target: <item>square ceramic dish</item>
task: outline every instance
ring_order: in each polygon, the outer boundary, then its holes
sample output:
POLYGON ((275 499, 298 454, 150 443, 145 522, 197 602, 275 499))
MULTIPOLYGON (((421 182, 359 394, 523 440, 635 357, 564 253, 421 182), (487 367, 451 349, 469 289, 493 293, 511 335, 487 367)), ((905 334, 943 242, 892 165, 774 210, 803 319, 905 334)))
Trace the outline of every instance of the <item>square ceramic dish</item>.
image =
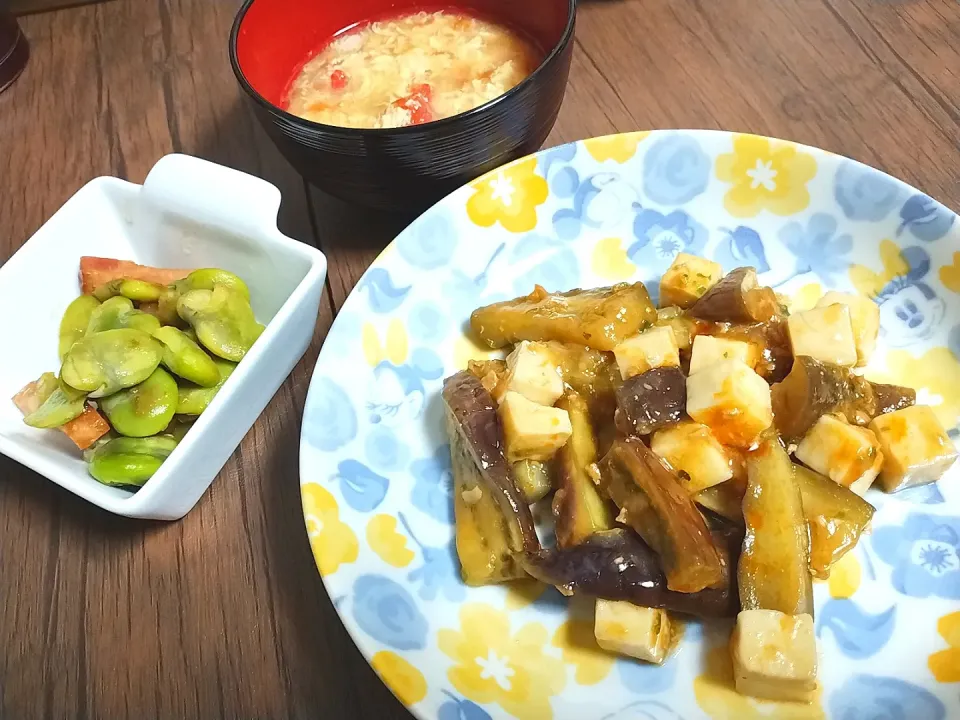
POLYGON ((0 451, 74 493, 110 511, 125 516, 172 520, 184 516, 196 503, 307 348, 314 330, 326 272, 326 259, 318 250, 284 236, 275 225, 281 197, 278 188, 258 178, 182 154, 162 157, 141 186, 111 177, 96 178, 81 189, 0 269, 0 387, 0 451), (79 293, 78 267, 81 255, 110 257, 165 267, 219 267, 234 272, 247 282, 255 315, 267 328, 209 407, 155 475, 136 493, 100 484, 89 475, 80 452, 62 433, 29 428, 8 398, 44 371, 58 371, 57 338, 62 312, 79 293))

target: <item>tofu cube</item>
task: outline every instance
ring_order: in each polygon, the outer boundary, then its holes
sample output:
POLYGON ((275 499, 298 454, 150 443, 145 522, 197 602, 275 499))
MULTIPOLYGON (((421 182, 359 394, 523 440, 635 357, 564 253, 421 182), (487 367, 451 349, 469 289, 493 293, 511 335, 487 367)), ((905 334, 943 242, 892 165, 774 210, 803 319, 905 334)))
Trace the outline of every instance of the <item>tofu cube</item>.
POLYGON ((495 398, 499 403, 507 392, 517 392, 533 402, 551 407, 564 393, 564 384, 558 368, 549 351, 543 344, 524 341, 517 345, 513 352, 506 359, 507 373, 503 381, 497 386, 495 398))
POLYGON ((819 307, 791 315, 788 319, 788 330, 794 356, 806 355, 821 361, 848 367, 857 365, 858 358, 851 319, 850 309, 847 305, 835 303, 824 307, 819 307))
POLYGON ((659 299, 660 307, 673 306, 689 308, 724 276, 722 265, 707 259, 680 252, 660 280, 659 299))
POLYGON ((937 481, 954 463, 958 454, 954 445, 931 408, 927 406, 913 406, 876 417, 869 426, 878 438, 883 455, 883 462, 878 481, 885 492, 892 492, 937 481))
POLYGON ((693 341, 689 372, 692 374, 713 364, 724 360, 735 359, 740 360, 746 364, 752 369, 756 366, 760 356, 759 348, 755 344, 748 342, 704 335, 697 335, 693 341))
POLYGON ((674 637, 673 622, 666 610, 638 606, 626 601, 611 601, 599 599, 596 603, 595 636, 597 643, 602 649, 662 665, 668 654, 674 637))
POLYGON ((777 611, 760 609, 740 611, 730 644, 737 692, 742 694, 775 701, 810 702, 817 690, 817 654, 813 618, 808 614, 793 616, 777 611))
POLYGON ((730 479, 733 475, 730 461, 723 447, 714 436, 709 427, 698 423, 684 422, 655 432, 652 436, 650 446, 653 451, 668 462, 680 475, 686 489, 692 495, 730 479))
POLYGON ((679 367, 680 361, 678 344, 673 328, 669 326, 655 326, 617 345, 613 351, 623 379, 638 375, 656 367, 679 367))
POLYGON ((817 303, 816 307, 820 308, 835 304, 847 305, 849 310, 857 357, 856 367, 866 366, 876 346, 880 323, 880 308, 871 298, 855 293, 843 293, 835 291, 829 291, 817 303))
POLYGON ((796 448, 795 456, 808 467, 862 496, 878 476, 884 460, 884 455, 880 448, 880 442, 871 430, 850 424, 833 415, 823 415, 807 433, 796 448))
POLYGON ((511 462, 527 459, 545 461, 551 458, 559 448, 565 444, 573 432, 569 416, 566 410, 550 407, 533 402, 517 392, 510 391, 505 394, 499 407, 499 414, 503 425, 506 457, 511 462))
POLYGON ((690 375, 687 379, 687 395, 686 406, 687 414, 695 421, 709 427, 715 437, 721 444, 744 448, 749 447, 772 422, 771 395, 769 386, 754 370, 740 360, 733 359, 719 362, 690 375))

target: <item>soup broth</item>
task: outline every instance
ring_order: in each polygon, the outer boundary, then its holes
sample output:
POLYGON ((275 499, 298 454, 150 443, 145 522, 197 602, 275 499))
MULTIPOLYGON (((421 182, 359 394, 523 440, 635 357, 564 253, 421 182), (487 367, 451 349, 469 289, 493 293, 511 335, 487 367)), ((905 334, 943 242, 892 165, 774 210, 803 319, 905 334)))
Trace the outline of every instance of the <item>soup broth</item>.
POLYGON ((363 25, 339 36, 306 64, 292 83, 288 98, 288 111, 309 120, 337 126, 361 128, 389 128, 420 124, 456 115, 482 105, 513 88, 534 70, 541 57, 530 42, 507 28, 464 13, 445 11, 415 13, 363 25))

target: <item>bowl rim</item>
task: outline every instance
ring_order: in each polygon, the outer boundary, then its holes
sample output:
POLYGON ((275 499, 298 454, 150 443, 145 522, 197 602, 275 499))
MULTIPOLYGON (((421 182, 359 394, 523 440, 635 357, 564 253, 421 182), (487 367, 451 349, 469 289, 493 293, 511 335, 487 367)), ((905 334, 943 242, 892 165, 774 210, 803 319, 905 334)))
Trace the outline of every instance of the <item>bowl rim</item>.
POLYGON ((290 113, 267 99, 252 86, 242 71, 237 54, 237 42, 240 30, 247 13, 257 0, 244 0, 234 19, 229 38, 228 51, 231 67, 242 89, 258 104, 274 116, 315 131, 365 138, 384 138, 394 136, 422 133, 427 129, 442 129, 470 119, 485 112, 517 95, 534 82, 536 77, 564 51, 573 40, 576 22, 577 0, 567 0, 567 20, 561 37, 536 68, 519 83, 506 92, 473 109, 445 118, 418 125, 412 125, 394 128, 352 128, 315 122, 290 113))

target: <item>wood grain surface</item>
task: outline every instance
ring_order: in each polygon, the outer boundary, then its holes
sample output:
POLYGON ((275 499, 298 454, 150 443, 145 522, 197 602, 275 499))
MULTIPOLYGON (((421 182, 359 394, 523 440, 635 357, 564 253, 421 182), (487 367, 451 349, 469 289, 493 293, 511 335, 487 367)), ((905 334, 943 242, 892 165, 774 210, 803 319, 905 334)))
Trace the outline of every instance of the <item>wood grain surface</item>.
MULTIPOLYGON (((111 173, 139 183, 159 156, 174 151, 194 154, 262 176, 282 188, 281 229, 329 254, 328 290, 310 350, 197 507, 182 522, 167 524, 123 520, 98 510, 3 457, 0 465, 0 718, 401 718, 407 715, 366 665, 339 622, 313 564, 302 522, 298 483, 299 424, 311 369, 334 314, 371 260, 411 218, 370 215, 314 191, 279 157, 242 101, 227 61, 226 37, 239 0, 117 0, 20 18, 33 49, 29 68, 0 98, 0 261, 7 259, 71 194, 92 177, 111 173)), ((960 4, 954 0, 599 0, 581 3, 574 60, 566 101, 549 144, 612 132, 666 127, 721 128, 785 137, 854 157, 892 173, 956 209, 960 203, 960 4)))

